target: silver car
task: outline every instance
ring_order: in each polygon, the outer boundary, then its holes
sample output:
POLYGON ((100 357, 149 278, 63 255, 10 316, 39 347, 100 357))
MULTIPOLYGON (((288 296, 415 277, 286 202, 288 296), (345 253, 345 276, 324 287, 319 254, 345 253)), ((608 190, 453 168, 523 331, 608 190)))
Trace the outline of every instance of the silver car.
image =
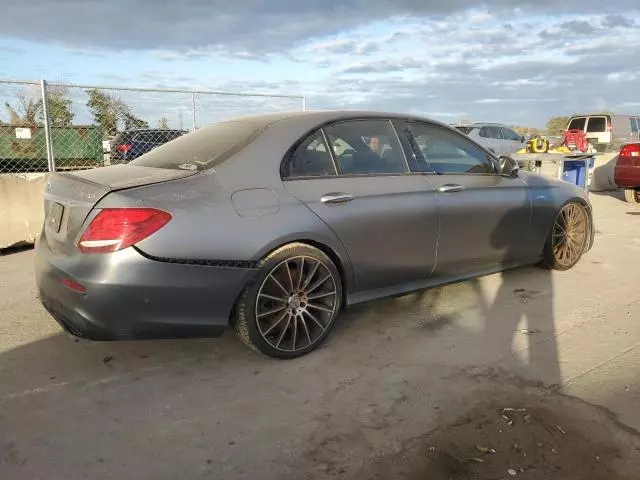
POLYGON ((474 123, 469 125, 456 125, 455 128, 467 135, 478 143, 497 155, 509 155, 526 147, 526 138, 505 125, 494 123, 474 123))
POLYGON ((498 158, 466 136, 445 125, 420 117, 370 112, 297 112, 249 117, 209 125, 157 148, 127 164, 70 173, 51 173, 45 193, 46 222, 36 246, 36 274, 41 302, 56 320, 71 334, 95 340, 216 336, 231 324, 245 344, 271 357, 292 358, 313 350, 326 338, 344 307, 383 297, 394 296, 522 265, 542 263, 546 268, 570 269, 593 244, 592 210, 585 192, 570 184, 519 171, 517 163, 508 157, 498 158))

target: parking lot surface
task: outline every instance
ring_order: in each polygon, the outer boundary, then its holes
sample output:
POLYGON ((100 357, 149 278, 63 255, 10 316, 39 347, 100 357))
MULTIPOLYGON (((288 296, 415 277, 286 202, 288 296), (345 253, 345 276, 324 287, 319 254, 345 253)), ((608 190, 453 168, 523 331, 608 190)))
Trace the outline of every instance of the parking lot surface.
POLYGON ((264 358, 242 346, 232 335, 206 340, 97 343, 70 340, 39 305, 32 272, 33 251, 23 251, 0 257, 0 479, 134 479, 411 478, 550 478, 551 472, 560 472, 563 478, 639 478, 640 370, 640 207, 622 202, 620 193, 592 194, 597 232, 595 246, 572 271, 552 273, 532 266, 391 300, 379 301, 347 311, 323 348, 296 361, 278 361, 264 358))

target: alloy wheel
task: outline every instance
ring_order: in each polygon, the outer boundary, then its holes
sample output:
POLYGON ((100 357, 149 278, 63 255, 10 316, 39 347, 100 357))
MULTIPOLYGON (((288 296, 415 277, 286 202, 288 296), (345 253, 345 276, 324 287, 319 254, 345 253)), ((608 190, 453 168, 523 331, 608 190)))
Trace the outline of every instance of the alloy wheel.
POLYGON ((320 341, 336 316, 339 306, 337 283, 329 268, 320 260, 307 256, 297 256, 286 259, 274 267, 264 279, 258 291, 255 312, 258 329, 262 337, 272 348, 285 352, 295 352, 309 348, 320 341))
POLYGON ((552 243, 554 256, 557 262, 563 266, 571 266, 580 258, 586 248, 588 237, 588 220, 586 212, 582 206, 571 203, 562 208, 556 219, 553 229, 552 243))

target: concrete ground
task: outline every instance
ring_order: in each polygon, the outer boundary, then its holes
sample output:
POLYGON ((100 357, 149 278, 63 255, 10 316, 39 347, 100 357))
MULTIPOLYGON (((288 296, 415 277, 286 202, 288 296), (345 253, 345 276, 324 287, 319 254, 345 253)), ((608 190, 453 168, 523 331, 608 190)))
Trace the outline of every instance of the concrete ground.
POLYGON ((212 340, 100 343, 72 342, 38 304, 32 273, 31 250, 0 257, 0 479, 117 479, 434 478, 553 478, 551 468, 563 478, 639 478, 640 366, 640 207, 622 202, 620 194, 592 194, 597 232, 595 246, 572 271, 559 273, 528 267, 393 300, 380 301, 347 311, 323 348, 297 361, 277 361, 263 358, 243 347, 231 334, 212 340))

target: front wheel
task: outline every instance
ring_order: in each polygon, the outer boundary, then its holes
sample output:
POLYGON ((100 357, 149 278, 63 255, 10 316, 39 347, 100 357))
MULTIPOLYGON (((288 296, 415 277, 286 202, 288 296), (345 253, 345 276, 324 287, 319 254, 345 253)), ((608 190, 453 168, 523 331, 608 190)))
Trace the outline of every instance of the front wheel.
POLYGON ((234 327, 240 339, 250 347, 268 356, 276 358, 295 358, 310 352, 319 346, 330 332, 340 311, 342 298, 342 283, 338 270, 330 258, 318 249, 302 243, 286 245, 271 253, 260 262, 259 273, 255 282, 245 288, 237 304, 234 327))
POLYGON ((543 258, 543 265, 548 268, 558 270, 567 270, 573 267, 580 259, 587 248, 590 236, 590 218, 585 206, 577 202, 570 202, 562 207, 556 217, 544 247, 543 258))
POLYGON ((624 190, 625 200, 630 203, 640 203, 640 189, 630 188, 625 188, 624 190))

